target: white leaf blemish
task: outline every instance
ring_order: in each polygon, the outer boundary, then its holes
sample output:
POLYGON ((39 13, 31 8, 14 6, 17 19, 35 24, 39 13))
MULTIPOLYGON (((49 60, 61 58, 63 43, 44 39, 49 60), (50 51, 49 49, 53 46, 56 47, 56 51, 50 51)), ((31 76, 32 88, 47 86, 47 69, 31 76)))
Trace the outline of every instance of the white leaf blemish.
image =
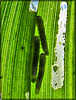
POLYGON ((54 50, 55 50, 55 62, 53 66, 52 64, 52 87, 55 89, 61 88, 63 86, 64 76, 64 54, 65 40, 66 27, 67 15, 67 3, 65 2, 61 2, 60 8, 61 8, 58 22, 58 28, 57 41, 56 46, 54 50))

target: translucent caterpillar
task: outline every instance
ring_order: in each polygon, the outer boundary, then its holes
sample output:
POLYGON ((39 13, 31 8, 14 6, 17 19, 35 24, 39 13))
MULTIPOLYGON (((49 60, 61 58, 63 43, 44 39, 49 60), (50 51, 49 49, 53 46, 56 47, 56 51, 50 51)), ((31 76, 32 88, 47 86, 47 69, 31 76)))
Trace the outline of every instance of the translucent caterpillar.
POLYGON ((61 7, 60 12, 58 23, 58 28, 57 41, 56 46, 54 50, 55 50, 55 56, 54 65, 52 65, 52 87, 55 89, 61 88, 63 86, 64 76, 64 54, 65 40, 66 27, 67 15, 67 3, 65 2, 61 2, 60 9, 61 7))

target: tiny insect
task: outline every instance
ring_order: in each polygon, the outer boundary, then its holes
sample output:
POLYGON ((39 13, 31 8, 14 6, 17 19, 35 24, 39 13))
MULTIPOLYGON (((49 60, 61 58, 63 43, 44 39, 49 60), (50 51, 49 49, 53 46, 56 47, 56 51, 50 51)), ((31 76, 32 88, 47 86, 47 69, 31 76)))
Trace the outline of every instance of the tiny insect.
POLYGON ((34 52, 33 59, 32 72, 32 82, 35 82, 36 81, 37 69, 38 62, 39 54, 39 50, 40 46, 39 37, 38 36, 34 36, 34 52))
POLYGON ((38 94, 40 90, 42 81, 44 75, 45 67, 45 59, 46 61, 45 54, 43 53, 41 53, 40 58, 39 71, 36 84, 35 93, 38 94))
POLYGON ((47 43, 46 39, 44 26, 42 18, 39 16, 37 16, 36 19, 37 24, 38 28, 41 41, 42 47, 46 55, 48 55, 49 54, 48 49, 47 43))

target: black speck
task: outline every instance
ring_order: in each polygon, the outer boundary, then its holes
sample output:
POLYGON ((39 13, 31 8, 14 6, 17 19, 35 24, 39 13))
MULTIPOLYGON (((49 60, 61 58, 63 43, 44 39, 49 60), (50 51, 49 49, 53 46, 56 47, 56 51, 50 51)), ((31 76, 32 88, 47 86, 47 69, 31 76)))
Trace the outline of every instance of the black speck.
POLYGON ((2 76, 0 76, 0 79, 4 77, 2 76))
POLYGON ((24 50, 24 46, 22 46, 21 49, 24 50))
POLYGON ((57 84, 56 82, 55 87, 57 84))

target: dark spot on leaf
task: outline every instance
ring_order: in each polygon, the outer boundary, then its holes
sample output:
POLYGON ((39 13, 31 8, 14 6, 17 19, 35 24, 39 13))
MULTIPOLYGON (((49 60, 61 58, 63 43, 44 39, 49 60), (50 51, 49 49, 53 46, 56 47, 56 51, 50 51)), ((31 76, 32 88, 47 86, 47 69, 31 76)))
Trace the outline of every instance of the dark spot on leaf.
POLYGON ((73 75, 75 75, 75 71, 73 71, 73 75))
POLYGON ((57 55, 55 58, 55 61, 57 61, 57 55))
POLYGON ((2 76, 0 76, 0 79, 4 77, 2 76))
POLYGON ((55 87, 57 84, 56 82, 55 87))
POLYGON ((53 66, 54 73, 55 72, 56 72, 58 68, 57 66, 53 66))
POLYGON ((24 46, 22 46, 21 49, 24 50, 24 46))

